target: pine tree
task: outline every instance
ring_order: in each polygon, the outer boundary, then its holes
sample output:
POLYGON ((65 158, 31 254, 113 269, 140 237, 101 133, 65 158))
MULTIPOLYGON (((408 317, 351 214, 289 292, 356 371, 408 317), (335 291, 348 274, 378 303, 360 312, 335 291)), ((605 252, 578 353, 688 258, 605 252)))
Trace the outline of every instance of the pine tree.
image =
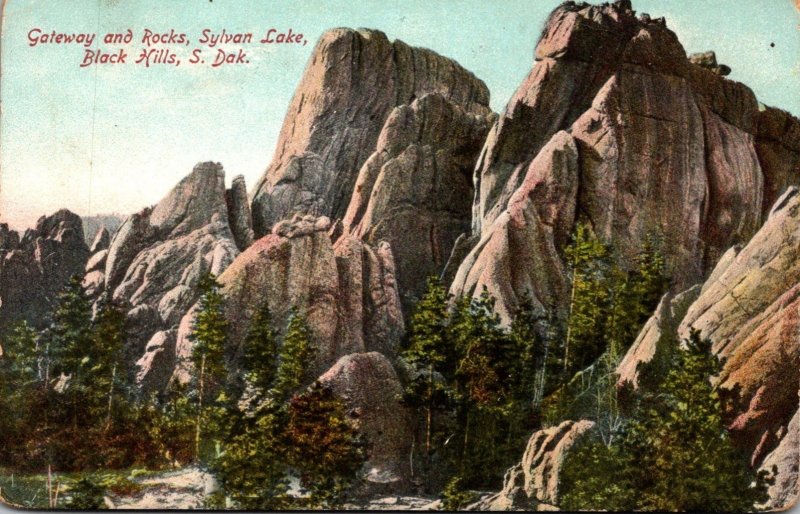
POLYGON ((594 361, 603 351, 603 332, 604 310, 607 306, 608 294, 606 279, 606 259, 608 255, 608 248, 597 238, 588 224, 577 223, 572 241, 564 250, 570 278, 570 297, 566 336, 564 346, 564 369, 566 377, 594 361))
POLYGON ((710 381, 721 372, 721 363, 711 350, 711 342, 693 330, 681 349, 676 352, 663 381, 655 391, 643 391, 639 405, 622 438, 616 440, 609 446, 598 440, 592 442, 584 449, 569 455, 562 471, 563 495, 560 507, 570 510, 612 509, 617 510, 746 512, 767 499, 767 486, 775 479, 750 468, 746 458, 733 445, 722 416, 724 408, 718 389, 710 381))
POLYGON ((278 353, 277 337, 272 326, 272 319, 268 304, 264 301, 255 315, 252 321, 245 340, 242 364, 245 374, 245 380, 262 392, 268 391, 272 385, 277 373, 278 353))
POLYGON ((124 354, 126 335, 126 318, 125 311, 119 303, 103 295, 98 302, 90 340, 92 344, 86 350, 87 356, 90 360, 91 366, 85 377, 91 381, 90 391, 92 402, 102 405, 105 411, 105 424, 104 428, 107 432, 111 428, 115 408, 120 408, 127 398, 125 387, 128 374, 126 367, 124 354))
POLYGON ((227 370, 225 360, 225 350, 227 338, 228 323, 223 311, 223 297, 219 291, 220 286, 213 275, 207 274, 201 278, 199 285, 201 296, 190 339, 193 343, 192 358, 194 365, 197 400, 197 408, 195 432, 195 459, 199 459, 201 455, 202 425, 213 422, 215 413, 225 403, 225 399, 218 396, 227 378, 227 370))
POLYGON ((455 369, 455 348, 448 340, 448 304, 449 297, 441 281, 436 277, 429 277, 426 292, 417 304, 411 318, 410 338, 408 346, 403 353, 403 358, 418 370, 418 375, 406 388, 404 398, 411 405, 423 407, 425 413, 425 460, 426 468, 430 467, 432 453, 434 448, 435 412, 445 407, 449 391, 448 386, 455 369))
POLYGON ((84 360, 86 356, 85 349, 91 345, 92 305, 82 286, 82 279, 77 275, 72 277, 65 288, 57 297, 57 305, 52 315, 52 321, 49 332, 48 344, 46 349, 45 378, 46 382, 62 373, 73 375, 73 380, 79 380, 80 372, 88 362, 84 360))
POLYGON ((341 506, 347 492, 353 484, 365 460, 365 454, 357 432, 345 414, 344 405, 336 398, 331 390, 317 382, 304 394, 293 397, 288 407, 288 422, 286 428, 286 440, 290 461, 293 467, 299 471, 301 485, 310 492, 311 506, 333 509, 341 506))
POLYGON ((311 343, 311 333, 305 318, 294 306, 290 311, 286 331, 280 351, 278 365, 273 383, 269 393, 270 398, 279 404, 285 401, 304 384, 312 361, 316 353, 316 349, 311 343))

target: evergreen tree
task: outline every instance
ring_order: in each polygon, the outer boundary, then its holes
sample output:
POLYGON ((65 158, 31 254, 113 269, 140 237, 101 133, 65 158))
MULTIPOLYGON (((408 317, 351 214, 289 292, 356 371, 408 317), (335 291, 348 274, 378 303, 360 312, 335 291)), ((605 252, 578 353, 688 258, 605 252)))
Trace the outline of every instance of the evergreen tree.
POLYGON ((265 300, 256 313, 252 321, 245 340, 242 364, 245 374, 246 381, 262 392, 268 391, 272 385, 277 373, 278 353, 277 337, 272 326, 272 319, 268 305, 265 300))
POLYGON ((293 397, 289 404, 286 431, 286 441, 291 465, 300 472, 300 485, 310 492, 311 507, 334 509, 341 506, 347 492, 352 485, 365 460, 365 455, 357 432, 345 414, 344 405, 335 397, 330 389, 317 382, 304 394, 293 397))
POLYGON ((192 358, 194 365, 197 406, 195 433, 195 459, 199 459, 201 455, 202 427, 215 421, 214 417, 225 403, 224 391, 220 391, 227 378, 227 370, 225 360, 225 350, 227 337, 228 323, 223 311, 223 303, 224 299, 219 291, 219 284, 213 275, 207 274, 201 278, 199 285, 201 295, 190 338, 193 343, 192 358))
POLYGON ((652 392, 644 392, 637 409, 624 434, 609 447, 598 441, 589 444, 587 448, 568 457, 563 469, 563 493, 561 507, 571 510, 606 509, 661 511, 705 511, 746 512, 767 499, 766 488, 775 479, 762 472, 757 473, 749 467, 746 457, 734 447, 722 417, 724 408, 717 389, 709 382, 721 372, 721 363, 711 350, 711 342, 693 330, 684 347, 677 351, 662 383, 652 392), (620 494, 621 489, 630 490, 631 494, 620 494))
POLYGON ((564 346, 564 365, 565 377, 593 362, 603 351, 604 310, 607 306, 608 296, 606 280, 608 249, 596 236, 588 224, 578 222, 571 243, 564 249, 570 280, 570 296, 566 336, 564 346))
POLYGON ((309 371, 311 362, 317 352, 311 341, 311 333, 305 318, 294 306, 290 312, 286 331, 281 348, 275 377, 269 395, 271 399, 279 404, 285 401, 302 386, 309 371))
POLYGON ((86 350, 87 356, 90 360, 91 366, 84 377, 92 383, 88 389, 92 398, 91 403, 101 405, 104 411, 105 427, 106 431, 110 429, 114 418, 115 410, 121 409, 127 401, 126 385, 128 374, 126 367, 124 353, 126 334, 126 317, 125 312, 120 304, 103 295, 98 302, 90 340, 91 344, 86 350))
POLYGON ((446 406, 449 391, 448 384, 455 370, 455 348, 448 340, 448 295, 441 281, 436 277, 429 277, 426 292, 417 304, 411 317, 409 343, 403 354, 404 359, 418 370, 417 376, 406 388, 404 397, 409 404, 425 409, 425 458, 426 468, 430 467, 432 452, 436 443, 434 435, 435 429, 435 413, 446 406))
POLYGON ((75 275, 70 280, 64 290, 57 295, 57 305, 51 317, 52 321, 48 334, 45 359, 45 380, 49 383, 50 379, 57 377, 62 373, 73 375, 73 379, 80 380, 79 374, 87 364, 85 351, 91 344, 92 305, 83 288, 81 277, 75 275))

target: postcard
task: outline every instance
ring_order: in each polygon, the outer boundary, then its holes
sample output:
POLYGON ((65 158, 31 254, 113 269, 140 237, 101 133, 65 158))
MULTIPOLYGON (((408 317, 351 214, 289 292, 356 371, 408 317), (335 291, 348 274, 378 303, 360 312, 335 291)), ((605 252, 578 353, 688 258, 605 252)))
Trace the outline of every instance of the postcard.
POLYGON ((787 510, 797 502, 800 443, 800 6, 789 0, 739 2, 450 0, 408 2, 175 0, 3 0, 0 58, 0 503, 16 510, 446 510, 739 512, 787 510))

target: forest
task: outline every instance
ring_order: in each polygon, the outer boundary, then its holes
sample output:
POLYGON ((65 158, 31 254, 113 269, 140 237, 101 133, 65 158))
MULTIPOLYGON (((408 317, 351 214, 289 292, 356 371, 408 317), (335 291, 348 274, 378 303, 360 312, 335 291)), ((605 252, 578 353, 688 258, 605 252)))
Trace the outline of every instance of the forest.
MULTIPOLYGON (((613 248, 601 242, 588 224, 579 223, 563 251, 568 267, 570 293, 566 318, 540 319, 530 298, 522 302, 509 327, 503 326, 487 291, 477 297, 451 297, 438 277, 431 277, 410 318, 410 328, 398 361, 407 369, 402 401, 416 414, 411 476, 418 493, 441 498, 444 510, 458 510, 478 499, 478 491, 500 488, 505 471, 518 460, 532 432, 572 419, 592 419, 599 429, 568 456, 562 472, 562 507, 567 509, 662 510, 706 510, 723 505, 725 511, 746 511, 765 499, 766 489, 775 477, 753 471, 726 432, 727 398, 708 381, 720 372, 722 363, 709 351, 710 343, 695 330, 667 366, 649 371, 638 395, 617 384, 616 367, 670 283, 658 236, 648 237, 630 271, 614 265, 613 248)), ((125 306, 104 297, 93 305, 76 276, 59 295, 46 330, 36 331, 23 321, 3 336, 0 358, 0 465, 5 475, 59 471, 72 477, 56 507, 104 508, 103 496, 136 486, 125 479, 102 480, 103 471, 140 468, 153 471, 197 465, 215 475, 221 487, 207 499, 207 508, 254 509, 337 508, 357 495, 368 446, 337 397, 308 373, 315 351, 302 306, 295 306, 280 338, 265 301, 249 326, 243 349, 227 345, 228 326, 217 281, 210 273, 201 280, 199 309, 192 328, 192 380, 187 388, 173 384, 164 393, 143 396, 135 386, 126 345, 125 306), (299 481, 300 491, 290 487, 293 478, 299 481)), ((27 502, 5 486, 3 499, 19 504, 27 502)))

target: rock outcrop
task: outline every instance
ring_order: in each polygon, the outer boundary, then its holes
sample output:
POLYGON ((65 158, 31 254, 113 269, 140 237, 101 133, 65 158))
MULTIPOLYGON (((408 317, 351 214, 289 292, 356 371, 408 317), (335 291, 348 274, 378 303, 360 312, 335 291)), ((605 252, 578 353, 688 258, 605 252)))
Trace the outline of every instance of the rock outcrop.
POLYGON ((793 443, 783 441, 791 430, 790 425, 798 410, 798 385, 800 381, 800 265, 800 190, 792 186, 776 203, 764 225, 744 248, 734 247, 725 254, 679 322, 675 321, 686 301, 674 300, 671 315, 666 316, 659 311, 648 324, 619 366, 621 381, 636 382, 636 372, 639 362, 650 362, 654 356, 667 350, 653 334, 660 332, 673 342, 687 338, 694 327, 713 342, 712 351, 724 360, 723 370, 717 380, 719 387, 733 397, 733 409, 728 415, 731 433, 737 443, 751 454, 751 464, 760 465, 779 445, 784 448, 773 457, 773 461, 782 460, 793 443), (659 322, 668 318, 668 323, 659 322))
POLYGON ((235 241, 239 250, 243 251, 252 244, 254 235, 251 211, 247 193, 245 181, 243 175, 239 175, 233 178, 231 188, 226 191, 226 200, 231 230, 234 236, 235 241))
POLYGON ((563 270, 561 249, 578 218, 588 221, 603 240, 615 246, 617 262, 624 268, 631 267, 644 238, 654 233, 662 237, 668 265, 673 272, 675 292, 702 281, 728 247, 748 241, 765 218, 764 202, 791 183, 799 183, 796 146, 800 120, 774 109, 760 110, 754 94, 746 86, 724 78, 705 57, 689 59, 679 41, 664 20, 635 15, 627 1, 596 6, 566 1, 551 14, 537 47, 535 65, 490 132, 475 171, 476 194, 473 207, 472 252, 462 263, 450 290, 454 295, 479 294, 484 285, 498 296, 498 307, 507 322, 522 294, 532 295, 540 307, 551 304, 558 310, 563 270), (532 201, 540 220, 520 216, 519 196, 533 184, 549 199, 532 201), (532 279, 531 266, 549 270, 554 277, 532 279), (552 159, 555 148, 558 154, 568 159, 552 159), (570 188, 559 185, 568 176, 570 188))
POLYGON ((437 93, 450 102, 468 108, 473 104, 488 105, 489 94, 485 84, 453 61, 426 49, 413 48, 400 41, 390 42, 382 31, 337 29, 324 33, 318 42, 288 110, 272 162, 255 189, 252 206, 256 237, 265 236, 275 223, 298 212, 329 216, 334 219, 344 217, 361 167, 375 150, 382 127, 395 107, 409 104, 429 93, 437 93))
POLYGON ((93 255, 100 251, 105 250, 109 247, 110 243, 110 233, 104 226, 97 231, 92 243, 89 248, 91 254, 93 255))
POLYGON ((537 431, 531 436, 523 456, 522 461, 507 471, 502 491, 488 498, 470 506, 468 510, 557 510, 559 497, 560 471, 566 455, 570 449, 594 428, 594 422, 586 420, 579 421, 565 421, 557 426, 537 431))
POLYGON ((5 224, 0 225, 0 331, 11 327, 14 323, 25 320, 33 326, 43 328, 50 311, 55 305, 55 298, 73 275, 82 276, 90 252, 85 242, 81 218, 68 210, 62 209, 50 216, 41 216, 34 229, 28 229, 21 238, 5 224))
POLYGON ((343 231, 371 244, 384 240, 390 243, 395 255, 400 292, 406 312, 424 292, 428 276, 441 274, 457 238, 470 227, 472 193, 472 169, 494 116, 486 106, 474 103, 464 108, 435 92, 393 109, 378 138, 377 148, 360 170, 351 201, 344 219, 343 231))
MULTIPOLYGON (((231 324, 228 340, 234 354, 239 354, 252 318, 262 302, 266 302, 271 312, 274 327, 280 337, 284 332, 292 306, 303 313, 308 323, 317 352, 309 379, 316 377, 331 367, 340 357, 353 353, 378 351, 392 357, 403 334, 403 321, 394 275, 393 258, 388 245, 383 244, 374 249, 354 239, 342 239, 334 246, 328 233, 330 222, 327 217, 297 216, 273 227, 273 233, 256 241, 231 264, 218 278, 225 301, 226 315, 231 324)), ((177 337, 177 355, 179 362, 175 377, 180 381, 186 381, 192 345, 188 338, 194 313, 194 308, 181 321, 177 337)))
POLYGON ((364 478, 370 488, 380 491, 398 491, 408 486, 409 474, 409 455, 412 447, 413 429, 410 410, 402 404, 402 388, 398 377, 386 356, 377 352, 351 354, 344 357, 319 378, 320 383, 331 388, 336 396, 342 400, 350 417, 365 440, 368 459, 364 471, 364 478))
POLYGON ((225 176, 221 165, 207 162, 196 165, 192 172, 178 183, 172 191, 153 208, 148 208, 129 217, 115 234, 107 253, 104 272, 105 291, 115 299, 129 305, 128 321, 132 338, 129 342, 131 354, 143 355, 147 343, 157 332, 176 329, 181 319, 199 297, 198 284, 203 273, 221 274, 239 253, 229 223, 225 186, 225 176))
POLYGON ((762 469, 772 473, 774 466, 777 470, 776 482, 770 487, 768 492, 770 500, 763 506, 768 510, 785 510, 796 504, 800 495, 800 411, 797 411, 789 423, 777 448, 770 453, 763 462, 762 469))

